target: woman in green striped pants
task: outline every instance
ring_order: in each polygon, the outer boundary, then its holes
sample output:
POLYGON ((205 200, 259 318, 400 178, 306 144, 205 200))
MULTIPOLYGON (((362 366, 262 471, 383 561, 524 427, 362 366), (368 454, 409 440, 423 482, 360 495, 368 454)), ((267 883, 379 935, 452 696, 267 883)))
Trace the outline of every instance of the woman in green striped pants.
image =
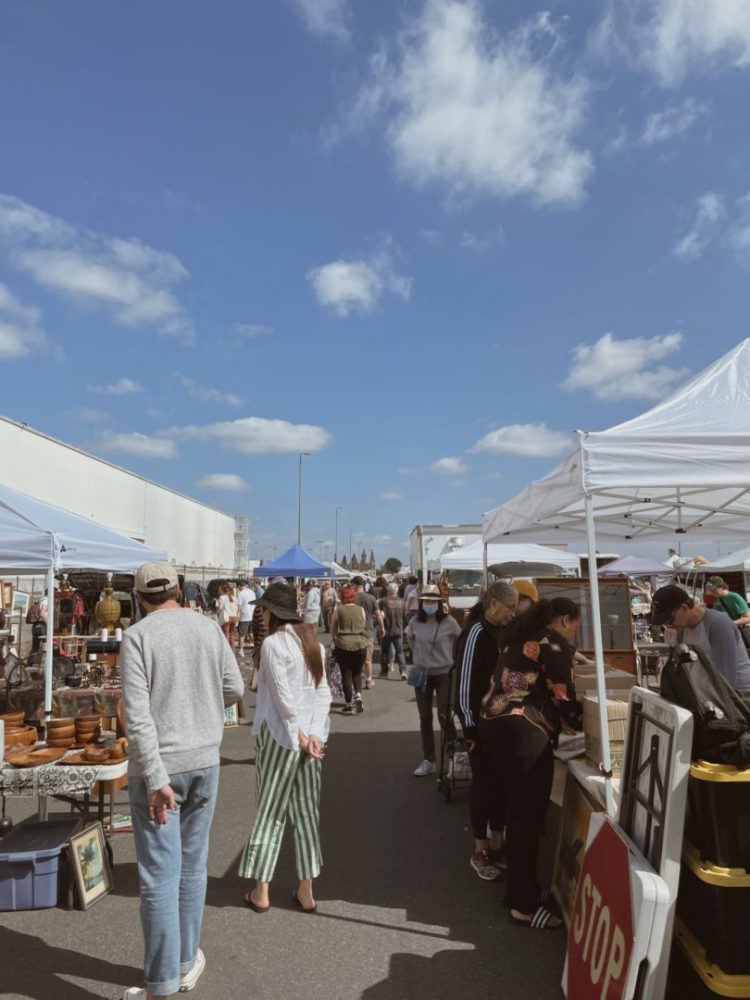
POLYGON ((254 824, 241 858, 239 876, 257 880, 254 889, 245 895, 245 903, 256 912, 265 913, 270 907, 270 891, 287 817, 293 825, 297 873, 300 882, 293 899, 306 912, 314 913, 316 908, 311 881, 319 875, 322 862, 319 834, 319 809, 323 752, 329 729, 330 692, 323 667, 323 653, 313 629, 300 623, 294 588, 281 583, 270 584, 260 601, 270 634, 263 641, 258 679, 258 697, 253 732, 256 736, 256 772, 258 803, 254 824))

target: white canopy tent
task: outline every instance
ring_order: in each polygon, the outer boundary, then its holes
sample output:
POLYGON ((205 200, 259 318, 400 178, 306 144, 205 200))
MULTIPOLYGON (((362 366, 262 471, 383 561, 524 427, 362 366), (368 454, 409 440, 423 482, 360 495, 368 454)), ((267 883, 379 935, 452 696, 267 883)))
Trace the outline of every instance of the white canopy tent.
POLYGON ((333 571, 335 579, 348 580, 352 573, 333 560, 324 561, 324 565, 328 568, 333 571))
MULTIPOLYGON (((533 483, 515 497, 483 516, 484 543, 543 539, 579 543, 586 537, 590 566, 595 566, 597 540, 611 546, 636 540, 672 543, 686 538, 696 542, 750 539, 750 340, 746 339, 655 407, 640 416, 599 433, 579 432, 578 447, 547 476, 533 483)), ((612 772, 605 702, 600 696, 603 768, 606 777, 612 772)), ((604 665, 600 627, 593 628, 599 692, 604 694, 604 665)), ((597 627, 600 621, 598 586, 592 586, 592 612, 597 627)), ((614 812, 610 778, 606 778, 607 811, 614 812)))
MULTIPOLYGON (((510 563, 543 563, 558 567, 564 571, 580 572, 580 560, 578 556, 570 552, 532 543, 512 543, 486 545, 487 565, 510 563)), ((463 549, 452 550, 440 556, 440 570, 476 570, 480 571, 484 570, 485 546, 482 541, 477 541, 463 549)))
POLYGON ((708 574, 719 574, 722 572, 750 572, 750 545, 698 567, 698 572, 704 572, 708 574))
MULTIPOLYGON (((166 552, 154 549, 66 510, 50 505, 0 484, 0 571, 14 575, 47 575, 47 595, 53 594, 55 574, 76 569, 133 572, 143 563, 167 559, 166 552)), ((48 614, 45 671, 45 712, 51 712, 53 652, 53 614, 48 614)))

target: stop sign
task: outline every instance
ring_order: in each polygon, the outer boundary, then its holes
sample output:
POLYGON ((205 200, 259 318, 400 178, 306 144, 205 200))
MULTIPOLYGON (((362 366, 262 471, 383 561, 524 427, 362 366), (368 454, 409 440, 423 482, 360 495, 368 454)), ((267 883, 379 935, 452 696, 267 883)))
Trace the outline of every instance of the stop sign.
POLYGON ((634 940, 629 854, 628 845, 609 818, 600 814, 592 816, 592 823, 601 821, 601 827, 588 846, 580 874, 568 937, 568 983, 567 996, 576 1000, 613 1000, 624 997, 634 940))

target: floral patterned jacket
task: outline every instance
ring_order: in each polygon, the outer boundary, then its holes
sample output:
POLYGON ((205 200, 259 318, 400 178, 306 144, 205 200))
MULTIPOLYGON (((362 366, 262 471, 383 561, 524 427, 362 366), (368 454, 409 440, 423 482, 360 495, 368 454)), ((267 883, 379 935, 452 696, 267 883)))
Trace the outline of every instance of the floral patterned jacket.
POLYGON ((522 716, 545 732, 556 747, 562 722, 572 729, 581 730, 582 704, 576 700, 572 676, 573 648, 563 636, 551 629, 547 629, 537 638, 511 644, 502 649, 496 670, 489 688, 482 701, 480 716, 487 721, 505 717, 522 716))

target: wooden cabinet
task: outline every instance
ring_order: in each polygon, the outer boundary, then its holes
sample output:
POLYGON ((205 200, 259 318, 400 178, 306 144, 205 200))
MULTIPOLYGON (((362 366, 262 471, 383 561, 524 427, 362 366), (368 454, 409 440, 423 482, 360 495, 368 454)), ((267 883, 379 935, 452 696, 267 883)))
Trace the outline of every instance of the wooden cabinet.
MULTIPOLYGON (((599 583, 602 640, 605 665, 636 674, 636 652, 634 644, 629 585, 626 578, 603 581, 599 583)), ((577 637, 577 648, 585 655, 593 658, 594 644, 590 584, 588 579, 563 577, 537 579, 536 583, 540 598, 566 597, 577 604, 581 612, 581 622, 577 637)))

